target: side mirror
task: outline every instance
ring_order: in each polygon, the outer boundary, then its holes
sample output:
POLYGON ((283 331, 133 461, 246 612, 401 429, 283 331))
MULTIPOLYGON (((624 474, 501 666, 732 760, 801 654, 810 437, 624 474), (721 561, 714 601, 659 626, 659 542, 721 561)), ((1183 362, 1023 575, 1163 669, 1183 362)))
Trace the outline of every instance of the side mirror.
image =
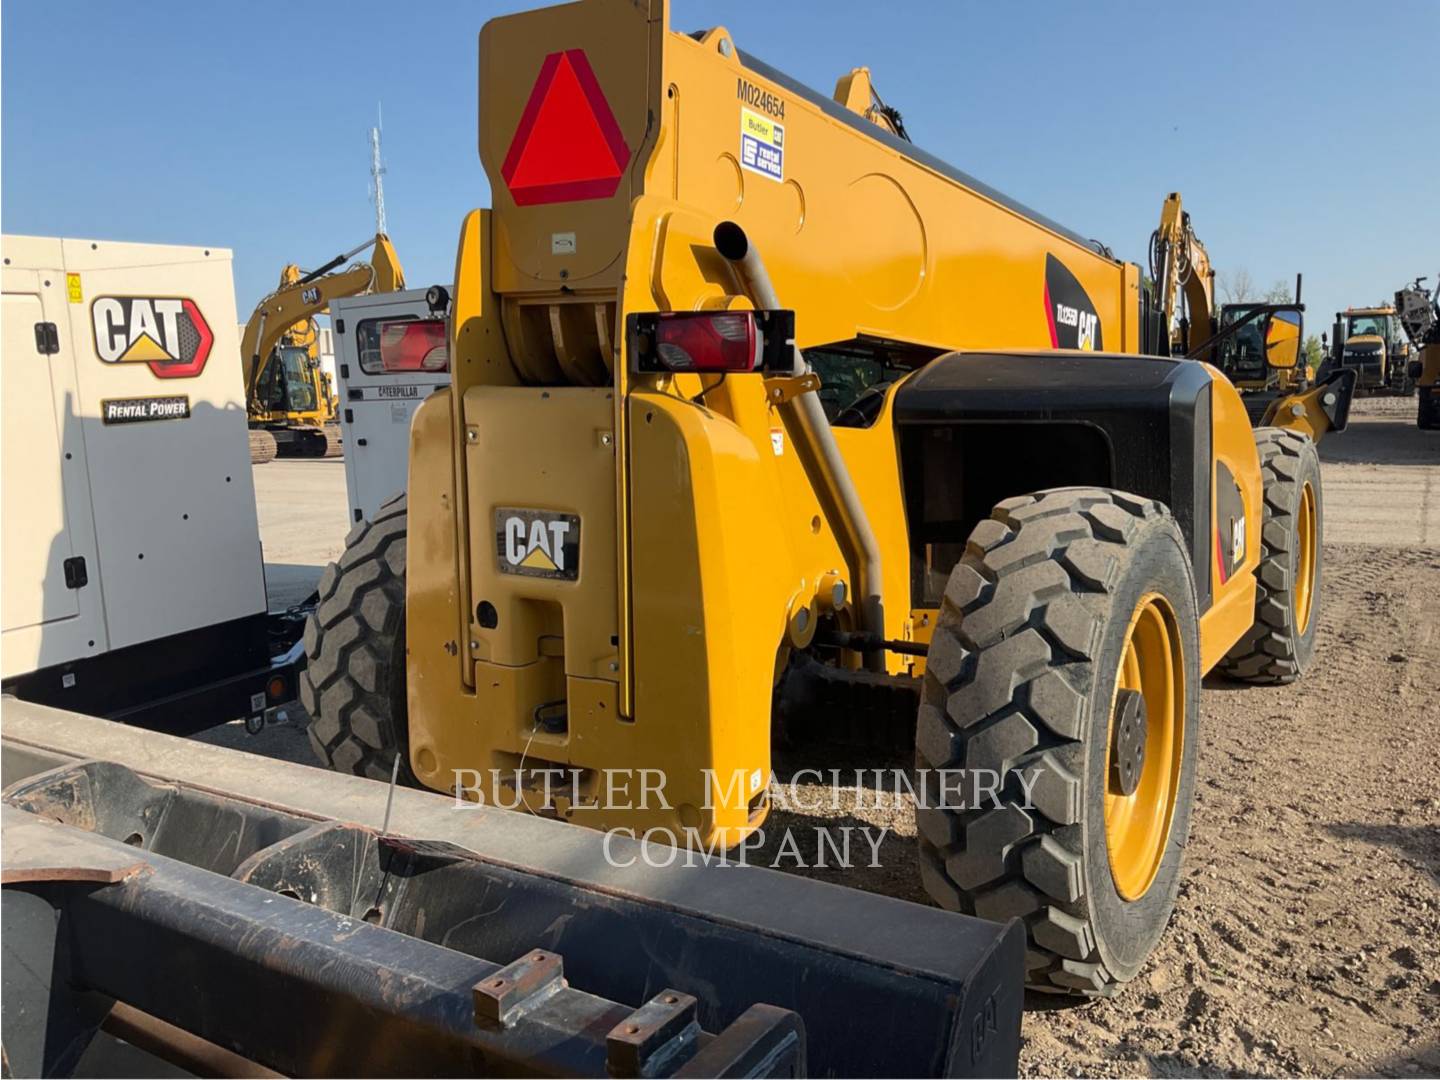
POLYGON ((1266 316, 1264 327, 1264 337, 1267 363, 1271 368, 1284 369, 1293 369, 1298 363, 1302 338, 1303 320, 1299 311, 1291 309, 1281 309, 1266 316))

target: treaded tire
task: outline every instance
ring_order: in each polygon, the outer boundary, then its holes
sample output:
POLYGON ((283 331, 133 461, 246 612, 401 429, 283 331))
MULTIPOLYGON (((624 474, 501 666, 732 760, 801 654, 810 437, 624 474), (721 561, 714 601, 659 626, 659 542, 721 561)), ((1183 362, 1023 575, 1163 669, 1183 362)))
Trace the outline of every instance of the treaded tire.
POLYGON ((1155 501, 1104 489, 1069 487, 1006 500, 975 528, 946 588, 928 658, 917 725, 917 758, 924 799, 917 812, 921 877, 926 891, 942 907, 993 920, 1022 919, 1027 931, 1027 982, 1033 990, 1104 997, 1135 976, 1163 932, 1173 907, 1192 804, 1199 716, 1198 621, 1194 584, 1184 539, 1169 512, 1155 501), (1137 901, 1127 902, 1117 893, 1107 853, 1104 816, 1111 708, 1131 616, 1144 596, 1159 592, 1173 610, 1184 675, 1184 731, 1171 827, 1151 886, 1137 901), (942 806, 935 770, 994 770, 1004 778, 993 803, 988 794, 963 806, 942 806))
POLYGON ((267 463, 275 458, 278 453, 277 442, 271 433, 262 429, 251 429, 248 433, 250 458, 252 465, 267 463))
POLYGON ((418 787, 408 759, 408 719, 405 686, 405 566, 407 539, 407 503, 403 494, 383 505, 373 520, 360 523, 350 533, 339 561, 328 566, 319 585, 319 602, 305 625, 304 643, 308 661, 300 681, 300 700, 310 715, 309 740, 320 761, 334 770, 388 781, 397 753, 401 760, 400 781, 418 787))
POLYGON ((1417 427, 1422 430, 1432 430, 1440 428, 1440 390, 1436 390, 1429 386, 1419 388, 1417 407, 1417 427))
POLYGON ((1218 665, 1219 672, 1230 678, 1253 684, 1273 685, 1294 682, 1308 669, 1314 654, 1320 608, 1323 561, 1323 503, 1319 457, 1312 439, 1301 433, 1273 427, 1256 429, 1255 438, 1261 464, 1264 509, 1261 536, 1261 558, 1257 574, 1256 622, 1218 665), (1302 489, 1308 481, 1315 495, 1314 529, 1316 538, 1309 621, 1302 632, 1297 625, 1294 587, 1299 553, 1296 532, 1296 513, 1302 489))

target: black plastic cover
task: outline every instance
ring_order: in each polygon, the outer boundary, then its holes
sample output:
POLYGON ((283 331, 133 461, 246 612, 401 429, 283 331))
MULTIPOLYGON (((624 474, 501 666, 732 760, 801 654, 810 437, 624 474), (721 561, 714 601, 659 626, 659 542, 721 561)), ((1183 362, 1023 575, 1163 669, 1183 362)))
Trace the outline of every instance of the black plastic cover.
POLYGON ((1211 376, 1199 362, 1156 357, 1082 352, 953 352, 936 359, 898 388, 893 411, 900 441, 913 560, 927 571, 916 575, 916 604, 925 604, 930 582, 950 570, 971 530, 1001 499, 1051 487, 1079 484, 1111 487, 1159 500, 1170 508, 1189 544, 1202 613, 1211 603, 1210 511, 1211 503, 1211 376))

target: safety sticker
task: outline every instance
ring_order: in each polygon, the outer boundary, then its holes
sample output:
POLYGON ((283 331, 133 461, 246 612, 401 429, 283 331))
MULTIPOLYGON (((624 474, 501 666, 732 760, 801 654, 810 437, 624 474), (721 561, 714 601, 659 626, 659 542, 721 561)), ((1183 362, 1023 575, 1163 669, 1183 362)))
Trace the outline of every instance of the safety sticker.
POLYGON ((741 107, 741 163, 744 168, 778 181, 784 181, 784 126, 747 108, 741 107))
POLYGON ((78 304, 83 302, 83 295, 81 277, 80 273, 70 272, 66 274, 67 299, 69 303, 78 304))

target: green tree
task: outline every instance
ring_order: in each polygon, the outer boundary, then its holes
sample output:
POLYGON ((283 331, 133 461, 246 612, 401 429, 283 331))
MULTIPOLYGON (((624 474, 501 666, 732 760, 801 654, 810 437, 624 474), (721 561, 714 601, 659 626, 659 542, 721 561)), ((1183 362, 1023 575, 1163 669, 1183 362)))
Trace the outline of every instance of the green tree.
POLYGON ((1283 304, 1292 302, 1293 296, 1292 284, 1282 279, 1273 283, 1263 294, 1263 301, 1267 303, 1283 304))
POLYGON ((1303 364, 1313 372, 1319 367, 1323 359, 1323 352, 1319 338, 1312 334, 1307 337, 1304 343, 1303 354, 1303 364))

